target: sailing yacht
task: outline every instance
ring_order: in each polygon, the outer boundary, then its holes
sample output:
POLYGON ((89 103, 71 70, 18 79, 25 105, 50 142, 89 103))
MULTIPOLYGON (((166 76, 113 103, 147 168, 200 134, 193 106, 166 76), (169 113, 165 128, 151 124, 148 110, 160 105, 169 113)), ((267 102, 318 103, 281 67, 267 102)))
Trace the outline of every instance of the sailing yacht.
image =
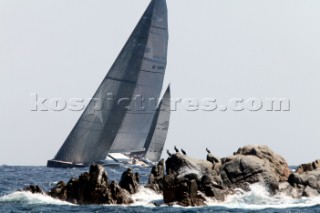
POLYGON ((167 90, 157 109, 148 104, 141 110, 137 110, 135 105, 134 98, 139 96, 146 100, 159 100, 167 63, 168 37, 168 24, 166 0, 152 0, 123 48, 117 58, 86 108, 54 158, 47 163, 47 167, 75 167, 86 166, 92 163, 105 159, 110 153, 145 153, 145 157, 153 161, 160 158, 169 125, 170 111, 168 114, 168 108, 170 101, 168 102, 166 97, 170 97, 170 89, 167 90), (96 99, 101 100, 102 105, 107 106, 110 94, 118 104, 122 99, 130 100, 128 106, 124 105, 117 105, 114 108, 104 107, 98 111, 96 105, 96 99))

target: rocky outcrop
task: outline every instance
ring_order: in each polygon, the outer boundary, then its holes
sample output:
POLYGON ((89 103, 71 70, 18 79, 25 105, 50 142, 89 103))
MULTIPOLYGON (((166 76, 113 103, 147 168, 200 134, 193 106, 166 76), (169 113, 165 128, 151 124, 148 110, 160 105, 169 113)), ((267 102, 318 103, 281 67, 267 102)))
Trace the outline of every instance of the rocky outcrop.
POLYGON ((46 194, 39 186, 35 185, 31 185, 24 187, 22 191, 28 191, 34 194, 46 194))
POLYGON ((133 194, 137 192, 139 187, 139 174, 137 173, 133 173, 131 168, 128 168, 127 171, 126 171, 122 174, 121 179, 119 183, 120 187, 127 190, 130 194, 133 194))
POLYGON ((297 170, 289 176, 288 181, 288 182, 280 184, 280 189, 279 191, 285 194, 294 198, 308 197, 312 197, 319 196, 320 194, 320 168, 314 165, 318 162, 317 161, 313 161, 315 162, 300 165, 297 170))
POLYGON ((317 160, 311 163, 308 163, 299 165, 297 169, 296 168, 296 173, 301 174, 305 172, 312 171, 316 169, 320 169, 320 160, 317 160))
POLYGON ((88 171, 80 175, 79 178, 73 178, 68 181, 68 183, 64 183, 63 181, 58 182, 48 193, 43 192, 43 190, 38 186, 30 186, 23 189, 29 191, 33 193, 39 193, 46 194, 52 197, 65 201, 76 204, 129 204, 133 202, 131 195, 136 192, 139 186, 138 182, 139 180, 139 174, 134 174, 130 168, 122 174, 122 177, 119 185, 114 181, 108 184, 108 178, 107 174, 105 170, 101 165, 94 164, 90 166, 89 174, 88 171))
POLYGON ((206 160, 197 159, 177 153, 168 158, 166 161, 166 169, 167 173, 165 176, 161 171, 161 175, 157 175, 158 167, 163 168, 163 160, 157 166, 153 168, 149 180, 149 185, 150 185, 157 189, 156 191, 162 191, 165 203, 170 204, 178 204, 184 206, 201 206, 205 204, 205 199, 203 195, 209 196, 221 201, 225 199, 225 195, 228 194, 228 190, 224 187, 220 175, 220 163, 212 161, 213 163, 206 160))
POLYGON ((166 167, 167 175, 164 176, 161 183, 163 192, 164 202, 168 204, 178 204, 184 206, 200 206, 204 205, 205 198, 199 194, 199 189, 198 184, 200 181, 202 176, 208 172, 212 172, 213 165, 209 162, 204 160, 195 159, 179 153, 176 153, 168 158, 166 161, 166 167))
POLYGON ((159 163, 155 166, 153 166, 151 170, 151 175, 150 173, 148 183, 146 187, 152 189, 157 192, 160 193, 162 192, 163 188, 163 182, 165 174, 164 167, 164 161, 163 159, 159 161, 159 163))
POLYGON ((282 182, 279 184, 279 188, 278 193, 282 195, 284 195, 288 197, 297 198, 301 198, 303 192, 303 188, 294 187, 289 184, 291 183, 286 182, 282 182))
POLYGON ((198 193, 198 188, 197 181, 194 179, 190 179, 186 177, 180 177, 180 178, 174 173, 170 173, 172 174, 167 175, 164 177, 163 186, 163 196, 164 202, 170 205, 175 204, 177 204, 183 206, 201 206, 205 205, 204 200, 205 202, 205 198, 198 193))
POLYGON ((248 155, 257 157, 258 158, 263 161, 264 161, 265 164, 269 164, 269 166, 278 179, 276 180, 280 182, 285 181, 287 181, 289 176, 291 172, 285 159, 281 156, 272 151, 268 146, 262 145, 249 145, 242 148, 239 148, 235 155, 244 155, 248 156, 248 155))
POLYGON ((241 188, 245 190, 249 190, 249 185, 256 183, 261 183, 267 186, 270 191, 273 192, 279 188, 278 176, 274 172, 269 163, 255 156, 245 155, 237 155, 226 158, 222 167, 221 173, 221 177, 223 182, 227 187, 232 188, 241 188))
POLYGON ((207 197, 211 197, 214 198, 219 201, 224 201, 226 196, 231 192, 228 188, 224 187, 224 185, 219 174, 215 173, 215 171, 214 170, 211 174, 209 173, 206 174, 202 176, 200 183, 198 183, 199 187, 199 190, 204 193, 207 197))
MULTIPOLYGON (((166 204, 176 203, 185 206, 204 205, 205 199, 202 195, 213 198, 219 201, 224 201, 227 195, 232 194, 236 188, 241 188, 245 190, 250 190, 250 185, 256 183, 261 183, 265 185, 272 194, 282 190, 284 192, 302 194, 303 190, 292 187, 287 181, 291 172, 285 159, 279 155, 275 153, 267 146, 250 145, 239 149, 229 157, 220 159, 216 157, 207 149, 208 154, 206 160, 197 159, 177 153, 169 157, 165 163, 166 171, 167 175, 158 175, 159 165, 161 172, 164 165, 162 161, 152 169, 149 180, 148 186, 158 192, 162 192, 166 204)), ((313 190, 308 189, 304 194, 316 194, 313 190)))
POLYGON ((200 178, 208 172, 212 172, 213 167, 212 163, 206 160, 202 160, 194 158, 178 153, 177 153, 169 157, 166 161, 166 170, 168 174, 175 172, 177 175, 182 176, 192 173, 197 175, 200 178))
POLYGON ((291 172, 285 159, 271 150, 268 146, 249 145, 238 149, 232 156, 222 159, 222 163, 221 176, 225 185, 232 188, 241 188, 245 190, 249 190, 249 185, 256 183, 261 183, 265 185, 269 190, 271 192, 275 193, 279 188, 279 183, 287 180, 291 172))
POLYGON ((320 169, 316 168, 315 170, 297 173, 294 173, 290 175, 288 181, 292 187, 297 188, 295 189, 300 189, 301 193, 301 196, 305 196, 307 197, 314 196, 318 196, 320 193, 320 169))
MULTIPOLYGON (((228 195, 239 192, 238 188, 249 191, 251 184, 260 183, 267 187, 271 194, 275 194, 279 193, 296 198, 320 196, 320 160, 305 164, 300 165, 294 174, 291 172, 284 158, 274 152, 267 146, 250 145, 240 148, 231 156, 219 159, 211 154, 210 150, 207 149, 208 154, 206 160, 197 159, 179 153, 171 154, 166 161, 162 160, 155 166, 152 167, 147 187, 159 193, 162 193, 164 202, 169 205, 194 206, 201 206, 205 205, 207 196, 218 201, 224 201, 228 195)), ((104 168, 99 165, 92 165, 89 171, 82 174, 77 178, 70 179, 67 183, 60 181, 50 191, 46 193, 38 186, 31 185, 24 188, 24 190, 34 193, 46 194, 55 198, 77 204, 129 204, 133 202, 131 195, 138 191, 140 178, 138 173, 134 173, 131 169, 127 169, 122 175, 119 184, 115 181, 109 181, 108 176, 104 168)))

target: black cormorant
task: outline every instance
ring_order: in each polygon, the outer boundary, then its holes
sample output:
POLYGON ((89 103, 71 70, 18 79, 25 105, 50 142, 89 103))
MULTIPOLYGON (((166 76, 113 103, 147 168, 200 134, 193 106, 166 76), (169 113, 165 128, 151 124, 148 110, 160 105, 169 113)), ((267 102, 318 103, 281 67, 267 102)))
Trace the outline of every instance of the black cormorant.
POLYGON ((207 147, 206 149, 207 153, 211 153, 211 152, 207 147))
POLYGON ((185 151, 182 149, 181 148, 181 152, 185 155, 187 155, 185 151))

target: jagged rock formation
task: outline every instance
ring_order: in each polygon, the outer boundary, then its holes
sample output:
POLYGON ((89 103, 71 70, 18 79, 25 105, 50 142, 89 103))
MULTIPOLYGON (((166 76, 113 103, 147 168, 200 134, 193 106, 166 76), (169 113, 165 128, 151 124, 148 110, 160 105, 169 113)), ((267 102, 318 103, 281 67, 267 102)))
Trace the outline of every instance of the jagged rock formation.
POLYGON ((292 187, 296 189, 299 192, 297 197, 304 196, 308 197, 319 196, 320 192, 320 169, 319 160, 307 164, 303 164, 299 166, 295 173, 293 173, 289 176, 288 181, 292 187))
POLYGON ((268 187, 269 191, 275 193, 279 188, 279 183, 282 182, 287 181, 289 176, 291 172, 285 159, 279 155, 275 153, 267 146, 249 145, 238 149, 233 155, 222 160, 223 164, 221 172, 221 176, 225 184, 229 187, 236 188, 240 188, 248 190, 249 184, 257 183, 261 183, 268 187))
POLYGON ((277 181, 281 182, 283 181, 287 181, 289 176, 291 172, 285 159, 281 156, 272 151, 268 146, 262 145, 249 145, 242 148, 239 148, 235 155, 251 155, 257 157, 262 160, 267 164, 269 164, 269 166, 277 178, 277 181))
MULTIPOLYGON (((250 145, 240 148, 229 157, 219 159, 215 157, 208 150, 207 160, 196 159, 179 153, 173 154, 165 161, 161 160, 156 166, 152 167, 147 187, 159 193, 163 193, 163 199, 166 204, 171 205, 177 204, 184 206, 201 206, 205 205, 206 197, 210 197, 218 201, 224 201, 227 196, 234 193, 238 187, 246 190, 250 190, 250 185, 256 183, 260 183, 266 186, 271 194, 282 193, 295 198, 320 196, 320 160, 305 164, 300 165, 294 174, 289 169, 287 163, 284 158, 274 152, 267 146, 250 145)), ((133 173, 132 169, 127 169, 122 175, 119 184, 114 181, 109 182, 107 173, 103 167, 99 165, 92 165, 89 171, 82 174, 77 178, 72 178, 66 183, 60 181, 50 191, 46 193, 38 186, 31 185, 23 189, 35 193, 46 194, 55 198, 77 204, 129 204, 133 202, 131 195, 138 191, 140 178, 138 173, 133 173)))
POLYGON ((198 193, 198 189, 197 180, 195 179, 189 178, 185 176, 186 177, 177 177, 175 173, 170 173, 172 174, 167 175, 164 177, 163 186, 163 194, 164 202, 168 204, 177 204, 183 206, 201 206, 205 205, 204 201, 205 201, 204 197, 199 194, 198 193))
POLYGON ((224 184, 230 188, 241 188, 245 190, 249 190, 249 185, 256 183, 262 183, 266 185, 272 192, 278 189, 278 181, 276 176, 269 164, 262 160, 254 156, 235 155, 226 159, 222 167, 221 173, 221 177, 224 184))
POLYGON ((296 168, 296 173, 301 174, 305 172, 312 171, 316 169, 320 168, 320 160, 317 160, 311 163, 303 164, 299 165, 297 169, 296 168))
POLYGON ((80 175, 79 178, 73 178, 68 181, 68 183, 64 183, 63 181, 58 182, 47 194, 38 186, 30 186, 23 189, 29 191, 33 193, 39 193, 46 194, 54 198, 69 202, 76 204, 129 204, 133 202, 130 194, 136 193, 139 186, 139 176, 137 173, 133 175, 132 170, 129 169, 122 174, 122 177, 120 182, 120 186, 113 180, 109 185, 107 174, 105 170, 101 165, 94 164, 90 166, 89 174, 88 171, 80 175))
POLYGON ((223 185, 220 175, 220 168, 218 163, 205 160, 196 159, 179 153, 175 153, 166 160, 166 168, 167 174, 162 178, 158 178, 157 185, 162 186, 162 190, 165 203, 172 204, 176 203, 183 206, 200 206, 205 205, 205 199, 203 195, 210 196, 222 201, 225 197, 228 191, 223 185))
POLYGON ((291 172, 285 159, 272 151, 268 146, 250 145, 240 148, 230 156, 225 158, 219 159, 215 157, 209 152, 207 156, 207 162, 182 155, 178 153, 169 157, 166 163, 167 174, 156 183, 159 185, 163 184, 162 192, 166 203, 177 203, 185 206, 202 205, 206 202, 201 193, 220 201, 223 201, 227 195, 232 194, 236 188, 241 188, 245 190, 250 190, 250 185, 256 183, 260 183, 266 186, 271 194, 284 193, 294 198, 320 196, 320 160, 305 164, 300 165, 294 173, 291 172))
POLYGON ((131 168, 128 168, 127 171, 126 171, 122 174, 121 179, 119 183, 120 187, 127 190, 130 194, 133 194, 137 192, 139 187, 139 174, 137 173, 133 173, 131 168))
MULTIPOLYGON (((245 190, 250 190, 250 184, 259 183, 263 184, 268 188, 270 192, 275 193, 280 190, 284 190, 285 186, 280 184, 286 183, 291 172, 284 158, 272 151, 269 147, 265 146, 250 145, 239 149, 232 156, 220 159, 216 157, 208 150, 207 160, 201 160, 182 155, 179 153, 169 156, 165 163, 167 175, 157 175, 157 171, 159 166, 163 169, 164 165, 162 160, 152 171, 149 180, 148 187, 158 191, 162 191, 165 203, 169 204, 176 203, 185 206, 205 205, 205 199, 202 195, 213 198, 219 201, 223 201, 227 195, 232 194, 236 188, 241 188, 245 190)), ((314 192, 309 190, 309 194, 314 192)))
POLYGON ((29 191, 34 194, 46 194, 39 186, 35 185, 30 185, 28 186, 23 188, 23 191, 29 191))
POLYGON ((186 174, 192 173, 196 174, 200 177, 208 172, 212 172, 213 166, 214 165, 210 162, 205 160, 196 159, 179 153, 177 153, 169 157, 166 161, 166 169, 167 173, 176 172, 178 175, 183 176, 186 174))
POLYGON ((162 192, 163 188, 163 180, 165 175, 164 166, 164 161, 162 158, 157 165, 152 167, 151 174, 149 175, 149 179, 148 183, 146 187, 152 189, 157 192, 159 193, 162 192))

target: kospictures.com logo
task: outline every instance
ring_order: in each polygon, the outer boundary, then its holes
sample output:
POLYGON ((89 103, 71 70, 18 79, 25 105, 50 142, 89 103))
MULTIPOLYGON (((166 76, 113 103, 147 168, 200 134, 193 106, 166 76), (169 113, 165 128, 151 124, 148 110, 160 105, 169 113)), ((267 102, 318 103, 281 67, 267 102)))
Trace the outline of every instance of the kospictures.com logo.
MULTIPOLYGON (((57 112, 66 110, 73 111, 83 111, 88 105, 93 115, 95 111, 111 110, 139 111, 156 110, 160 100, 156 98, 145 98, 141 95, 137 95, 133 98, 118 98, 114 95, 110 93, 104 98, 82 99, 84 98, 71 98, 67 100, 60 98, 50 98, 40 97, 37 93, 32 93, 30 96, 31 103, 30 107, 31 111, 55 111, 57 112)), ((200 99, 192 98, 170 98, 171 106, 171 111, 185 110, 190 112, 199 111, 211 112, 215 111, 226 112, 226 111, 241 112, 247 111, 252 112, 264 111, 277 112, 283 112, 290 111, 291 107, 291 101, 287 98, 266 98, 262 99, 256 98, 248 98, 246 99, 237 97, 223 103, 214 98, 204 98, 200 99)))

